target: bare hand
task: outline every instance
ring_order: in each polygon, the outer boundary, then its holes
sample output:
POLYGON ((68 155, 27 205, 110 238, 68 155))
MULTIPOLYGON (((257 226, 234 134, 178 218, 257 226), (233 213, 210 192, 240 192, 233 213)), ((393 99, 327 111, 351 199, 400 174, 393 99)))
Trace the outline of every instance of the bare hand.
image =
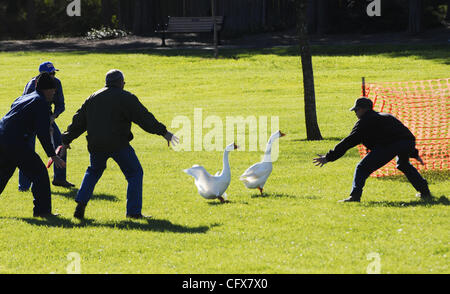
POLYGON ((170 142, 174 146, 179 143, 179 138, 170 132, 168 130, 166 134, 164 137, 166 140, 168 144, 168 147, 170 147, 170 142))
POLYGON ((51 157, 53 161, 54 165, 55 163, 56 168, 64 168, 66 167, 66 163, 57 155, 51 157))
POLYGON ((316 154, 318 155, 316 156, 320 156, 318 157, 313 159, 313 164, 314 162, 315 166, 319 166, 321 167, 327 163, 328 162, 325 155, 316 154))
POLYGON ((67 153, 67 149, 71 149, 71 146, 69 145, 65 145, 63 144, 59 154, 56 154, 61 157, 62 157, 67 153))

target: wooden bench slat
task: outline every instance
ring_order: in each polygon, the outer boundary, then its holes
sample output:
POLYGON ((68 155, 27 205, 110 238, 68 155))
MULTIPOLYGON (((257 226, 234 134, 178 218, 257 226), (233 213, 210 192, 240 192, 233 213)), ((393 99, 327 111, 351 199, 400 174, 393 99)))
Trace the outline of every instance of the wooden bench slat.
MULTIPOLYGON (((163 47, 165 44, 164 42, 165 38, 164 33, 196 33, 209 32, 213 32, 214 28, 214 19, 211 17, 169 17, 168 22, 166 25, 166 29, 161 29, 154 32, 163 33, 163 47)), ((218 31, 222 29, 224 18, 223 16, 216 16, 215 19, 216 26, 218 31)))
MULTIPOLYGON (((196 21, 191 21, 179 20, 177 21, 169 21, 169 24, 180 23, 213 23, 213 21, 212 20, 196 21)), ((224 21, 218 21, 217 19, 216 23, 221 23, 224 21)))
MULTIPOLYGON (((212 17, 211 17, 169 17, 169 19, 177 20, 190 19, 208 20, 212 19, 212 17)), ((216 19, 223 19, 223 16, 216 16, 216 19)))

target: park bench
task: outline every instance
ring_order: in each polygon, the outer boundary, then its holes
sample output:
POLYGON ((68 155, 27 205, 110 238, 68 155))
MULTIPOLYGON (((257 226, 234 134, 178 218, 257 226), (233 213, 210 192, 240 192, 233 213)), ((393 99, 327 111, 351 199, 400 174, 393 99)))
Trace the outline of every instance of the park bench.
MULTIPOLYGON (((168 23, 163 26, 158 28, 155 32, 161 34, 162 42, 162 46, 166 46, 165 41, 167 34, 186 33, 214 33, 214 21, 213 17, 172 17, 168 16, 168 23)), ((223 26, 224 20, 224 16, 216 16, 216 29, 218 33, 218 42, 220 45, 220 39, 219 34, 223 26)))

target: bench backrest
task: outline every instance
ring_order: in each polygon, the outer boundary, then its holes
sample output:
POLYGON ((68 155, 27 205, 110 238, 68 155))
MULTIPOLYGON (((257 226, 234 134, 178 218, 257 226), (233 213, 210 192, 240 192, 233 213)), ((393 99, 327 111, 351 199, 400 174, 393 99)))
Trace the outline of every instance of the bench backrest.
MULTIPOLYGON (((167 31, 176 32, 211 32, 213 29, 213 17, 169 17, 168 25, 167 27, 167 31)), ((216 16, 216 21, 217 31, 221 30, 223 23, 224 16, 216 16)))

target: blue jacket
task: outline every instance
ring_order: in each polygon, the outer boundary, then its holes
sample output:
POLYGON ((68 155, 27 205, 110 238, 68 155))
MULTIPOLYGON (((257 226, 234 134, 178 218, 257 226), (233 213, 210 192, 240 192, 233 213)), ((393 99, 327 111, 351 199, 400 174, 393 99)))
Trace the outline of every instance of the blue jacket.
MULTIPOLYGON (((63 111, 64 113, 65 107, 64 96, 61 81, 55 77, 55 79, 57 86, 55 94, 53 101, 55 108, 53 113, 57 118, 63 111)), ((36 85, 36 77, 35 77, 29 81, 25 87, 23 94, 24 95, 29 94, 35 91, 36 85)))
POLYGON ((30 94, 22 96, 16 99, 12 105, 10 110, 0 121, 0 143, 4 145, 12 147, 13 150, 15 146, 21 149, 28 144, 27 142, 30 137, 36 134, 48 157, 50 157, 55 155, 54 147, 51 141, 50 132, 50 107, 43 94, 38 91, 35 91, 30 94))

